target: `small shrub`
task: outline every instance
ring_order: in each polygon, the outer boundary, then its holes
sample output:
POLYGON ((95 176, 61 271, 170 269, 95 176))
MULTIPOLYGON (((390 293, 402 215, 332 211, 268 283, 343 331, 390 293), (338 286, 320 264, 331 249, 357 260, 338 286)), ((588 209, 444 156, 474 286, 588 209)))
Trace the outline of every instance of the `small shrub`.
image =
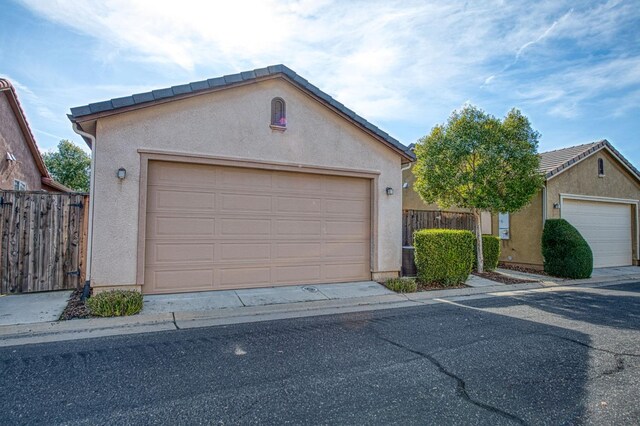
POLYGON ((411 293, 417 291, 417 283, 414 278, 404 277, 396 278, 388 279, 385 284, 386 287, 395 292, 402 293, 411 293))
POLYGON ((564 219, 548 219, 545 224, 542 236, 542 252, 544 260, 544 271, 548 274, 553 276, 578 279, 590 277, 593 269, 593 254, 588 244, 581 235, 577 229, 564 219))
POLYGON ((436 283, 447 286, 462 284, 466 281, 472 269, 474 250, 474 236, 470 231, 435 229, 425 229, 414 232, 415 263, 417 268, 419 281, 426 283, 436 283))
MULTIPOLYGON (((485 271, 492 271, 496 269, 498 264, 500 253, 500 240, 497 236, 489 235, 482 235, 483 251, 484 260, 483 265, 485 271)), ((478 245, 474 237, 474 249, 473 270, 477 269, 477 258, 476 251, 478 245)))
POLYGON ((92 315, 104 317, 124 316, 137 314, 143 308, 143 297, 140 292, 132 290, 112 290, 110 291, 105 291, 89 298, 86 302, 90 310, 92 315))

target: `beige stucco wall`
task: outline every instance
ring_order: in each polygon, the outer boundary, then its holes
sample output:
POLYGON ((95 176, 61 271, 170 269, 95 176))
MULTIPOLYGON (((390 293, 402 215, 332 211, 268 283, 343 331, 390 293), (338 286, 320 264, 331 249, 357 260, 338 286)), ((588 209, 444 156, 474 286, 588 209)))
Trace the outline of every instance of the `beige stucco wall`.
MULTIPOLYGON (((640 183, 607 151, 603 149, 562 173, 549 180, 547 194, 547 218, 560 218, 562 214, 560 209, 553 209, 554 202, 560 204, 560 194, 584 195, 602 197, 636 200, 640 200, 640 183), (603 178, 598 176, 597 160, 603 158, 605 174, 603 178)), ((639 234, 636 224, 636 209, 629 206, 632 211, 632 256, 634 260, 638 261, 637 244, 639 234)))
POLYGON ((138 202, 140 194, 140 155, 137 149, 148 149, 271 162, 379 172, 377 191, 377 231, 372 237, 377 248, 377 273, 401 270, 401 159, 399 155, 357 127, 282 79, 274 79, 159 105, 98 119, 95 158, 94 232, 92 260, 92 282, 93 286, 131 285, 136 283, 136 258, 138 239, 138 202), (276 96, 284 98, 287 105, 287 130, 282 133, 269 128, 271 99, 276 96), (127 169, 127 178, 121 182, 115 176, 119 166, 127 169), (385 187, 394 187, 395 195, 385 195, 385 187))
MULTIPOLYGON (((554 177, 547 182, 547 218, 561 218, 561 210, 553 207, 553 203, 560 204, 560 194, 566 194, 640 200, 640 185, 625 168, 604 149, 597 153, 580 162, 554 177), (605 177, 598 177, 597 158, 603 158, 605 165, 605 177)), ((503 240, 501 247, 502 251, 500 261, 536 266, 542 266, 543 260, 541 253, 542 219, 542 191, 534 197, 531 205, 510 217, 510 240, 503 240)), ((632 253, 633 259, 637 262, 638 256, 637 249, 638 231, 636 224, 635 209, 630 206, 632 213, 632 225, 631 229, 633 245, 632 253)), ((497 215, 493 215, 494 235, 498 235, 497 215)))
MULTIPOLYGON (((501 250, 500 261, 508 262, 525 265, 542 265, 541 243, 542 227, 542 190, 533 197, 531 203, 518 212, 510 214, 510 238, 507 240, 501 240, 501 250)), ((497 215, 493 215, 493 234, 498 236, 498 222, 497 215)))
POLYGON ((27 190, 38 190, 42 189, 41 180, 41 174, 35 163, 34 159, 8 100, 5 92, 0 92, 0 189, 14 190, 14 179, 24 181, 27 186, 27 190), (13 162, 7 161, 7 152, 11 152, 15 156, 17 161, 13 162))
POLYGON ((415 177, 413 173, 413 166, 402 172, 403 183, 407 182, 407 188, 403 188, 402 193, 402 210, 427 210, 431 211, 438 210, 443 210, 451 212, 469 212, 469 210, 455 207, 452 207, 445 209, 440 208, 437 204, 428 204, 423 201, 414 189, 415 177))

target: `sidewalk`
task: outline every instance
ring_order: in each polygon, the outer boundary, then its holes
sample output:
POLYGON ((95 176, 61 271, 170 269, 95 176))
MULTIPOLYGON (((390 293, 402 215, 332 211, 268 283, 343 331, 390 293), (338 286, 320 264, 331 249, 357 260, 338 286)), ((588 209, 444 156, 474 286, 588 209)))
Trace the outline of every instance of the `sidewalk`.
MULTIPOLYGON (((366 311, 412 307, 451 301, 512 295, 540 291, 553 291, 570 286, 598 287, 636 280, 640 280, 640 267, 634 267, 604 276, 583 280, 560 280, 550 281, 548 276, 537 276, 541 281, 519 284, 483 283, 479 286, 473 287, 402 294, 397 294, 374 282, 287 287, 283 293, 273 289, 236 290, 217 298, 218 292, 164 296, 146 296, 144 311, 135 316, 112 318, 98 318, 30 324, 0 326, 0 346, 7 346, 127 334, 166 331, 222 325, 366 311), (278 303, 272 303, 274 292, 281 293, 278 303), (211 304, 213 299, 218 300, 219 305, 211 304)), ((536 278, 527 273, 529 279, 536 278)), ((505 271, 510 274, 514 271, 505 271)))

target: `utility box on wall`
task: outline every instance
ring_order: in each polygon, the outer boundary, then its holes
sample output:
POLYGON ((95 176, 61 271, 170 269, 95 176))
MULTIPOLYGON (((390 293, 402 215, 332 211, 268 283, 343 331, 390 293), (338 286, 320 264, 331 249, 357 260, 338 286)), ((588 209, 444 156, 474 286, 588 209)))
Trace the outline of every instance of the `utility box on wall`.
POLYGON ((506 213, 498 213, 498 218, 499 238, 503 240, 507 240, 510 238, 509 221, 509 214, 508 212, 506 213))

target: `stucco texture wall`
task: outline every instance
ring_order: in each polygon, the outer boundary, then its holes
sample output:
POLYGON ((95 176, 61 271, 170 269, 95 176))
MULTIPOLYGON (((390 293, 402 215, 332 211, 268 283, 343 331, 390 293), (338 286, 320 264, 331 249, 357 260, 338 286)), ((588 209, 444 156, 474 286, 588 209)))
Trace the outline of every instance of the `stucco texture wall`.
MULTIPOLYGON (((562 214, 561 210, 552 208, 554 203, 560 203, 560 194, 584 195, 602 197, 636 200, 640 200, 640 183, 607 151, 603 149, 562 173, 549 180, 547 194, 547 218, 560 218, 562 214), (604 162, 604 177, 599 177, 597 161, 600 157, 604 162)), ((629 206, 632 211, 632 242, 633 246, 632 253, 633 259, 637 260, 640 256, 637 252, 637 244, 639 233, 636 227, 636 210, 629 206)))
MULTIPOLYGON (((501 240, 501 250, 500 261, 508 262, 528 266, 533 266, 542 265, 543 261, 541 252, 542 218, 542 190, 534 196, 529 205, 528 205, 518 212, 510 214, 510 238, 507 240, 501 240)), ((492 226, 494 235, 499 235, 497 215, 493 215, 492 226)))
MULTIPOLYGON (((628 199, 636 200, 640 199, 640 186, 628 171, 614 158, 606 150, 601 150, 558 175, 550 179, 547 183, 547 218, 561 218, 561 210, 553 207, 554 203, 560 205, 560 194, 566 194, 628 199), (597 164, 598 158, 603 158, 605 167, 605 176, 599 178, 597 164)), ((541 252, 541 240, 543 227, 542 220, 542 192, 538 192, 530 205, 519 212, 511 215, 510 220, 510 240, 502 240, 501 246, 502 250, 500 260, 520 264, 540 267, 544 264, 541 252)), ((636 227, 635 209, 633 209, 631 227, 633 246, 632 254, 634 259, 638 259, 637 247, 638 231, 636 227)), ((497 216, 493 216, 494 234, 498 236, 498 229, 497 216)))
POLYGON ((27 186, 27 190, 38 190, 42 189, 40 172, 36 165, 14 113, 4 92, 0 92, 0 189, 14 190, 14 179, 25 182, 27 186), (15 162, 7 161, 7 152, 11 153, 17 158, 15 162))
POLYGON ((283 79, 271 79, 264 81, 98 119, 96 131, 94 230, 92 264, 92 285, 97 286, 131 285, 136 283, 136 264, 138 237, 138 202, 140 195, 140 169, 141 159, 138 149, 146 149, 271 162, 379 172, 377 191, 377 232, 371 236, 377 248, 377 272, 399 271, 401 250, 401 159, 398 154, 283 79), (287 129, 284 133, 269 128, 271 99, 279 96, 286 101, 287 129), (120 167, 127 168, 127 177, 123 182, 116 179, 116 170, 120 167), (395 188, 395 196, 386 196, 385 187, 395 188))

